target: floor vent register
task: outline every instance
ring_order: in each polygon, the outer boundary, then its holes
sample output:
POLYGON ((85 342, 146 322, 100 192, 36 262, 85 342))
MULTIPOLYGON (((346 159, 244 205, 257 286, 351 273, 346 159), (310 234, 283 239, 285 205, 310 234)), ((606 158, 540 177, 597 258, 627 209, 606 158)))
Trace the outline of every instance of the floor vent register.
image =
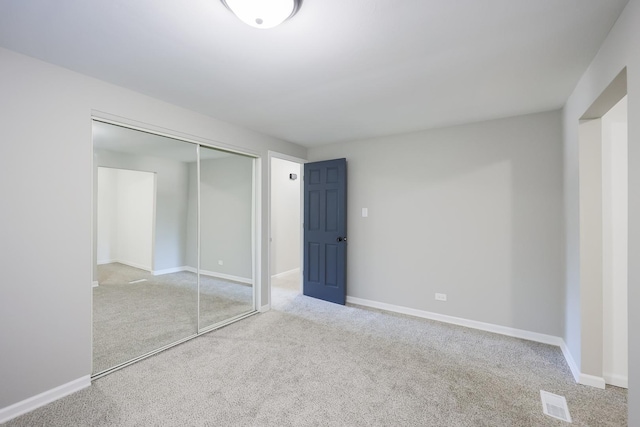
POLYGON ((563 421, 571 423, 572 422, 565 397, 541 390, 540 392, 543 410, 544 414, 554 418, 559 419, 563 421))

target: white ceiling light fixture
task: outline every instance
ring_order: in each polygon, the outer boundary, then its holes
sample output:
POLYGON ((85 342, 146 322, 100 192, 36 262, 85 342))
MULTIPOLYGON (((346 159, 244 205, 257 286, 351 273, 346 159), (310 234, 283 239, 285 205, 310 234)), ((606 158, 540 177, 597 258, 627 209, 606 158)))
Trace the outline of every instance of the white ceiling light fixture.
POLYGON ((266 29, 275 27, 291 17, 298 11, 301 0, 221 0, 223 4, 241 20, 250 26, 261 29, 266 29))

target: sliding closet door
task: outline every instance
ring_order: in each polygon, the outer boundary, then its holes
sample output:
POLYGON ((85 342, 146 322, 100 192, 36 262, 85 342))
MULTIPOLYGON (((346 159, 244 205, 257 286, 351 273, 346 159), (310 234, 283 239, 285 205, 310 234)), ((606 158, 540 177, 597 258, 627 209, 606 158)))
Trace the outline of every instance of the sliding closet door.
POLYGON ((199 269, 199 330, 204 330, 217 324, 228 321, 254 310, 253 242, 254 158, 220 151, 205 147, 200 147, 199 181, 200 185, 200 229, 199 244, 200 248, 199 269))
POLYGON ((193 335, 197 334, 197 239, 190 235, 197 227, 197 184, 190 179, 190 172, 197 166, 197 145, 106 123, 93 121, 95 180, 95 262, 93 296, 93 374, 98 374, 193 335))
POLYGON ((165 348, 254 312, 254 158, 218 150, 183 141, 96 120, 93 124, 94 146, 94 196, 93 376, 99 376, 165 348))

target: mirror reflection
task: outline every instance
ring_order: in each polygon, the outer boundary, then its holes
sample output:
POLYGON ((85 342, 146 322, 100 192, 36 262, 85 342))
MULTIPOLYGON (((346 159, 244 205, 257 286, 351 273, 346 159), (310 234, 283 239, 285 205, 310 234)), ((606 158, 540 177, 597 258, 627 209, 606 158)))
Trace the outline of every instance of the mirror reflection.
MULTIPOLYGON (((253 232, 252 223, 253 202, 254 162, 252 158, 201 147, 200 152, 200 293, 200 329, 204 328, 251 311, 254 307, 253 286, 253 232)), ((191 172, 192 179, 195 179, 195 171, 191 172)))
POLYGON ((96 262, 95 279, 98 286, 93 288, 94 342, 93 373, 98 373, 181 339, 197 333, 197 272, 185 269, 187 251, 188 203, 190 192, 189 165, 197 161, 197 149, 195 145, 172 139, 96 121, 93 125, 94 143, 94 164, 97 168, 96 209, 96 262))
POLYGON ((195 144, 94 120, 93 124, 94 154, 94 276, 93 299, 93 375, 98 374, 254 311, 253 238, 254 158, 199 146, 195 144))

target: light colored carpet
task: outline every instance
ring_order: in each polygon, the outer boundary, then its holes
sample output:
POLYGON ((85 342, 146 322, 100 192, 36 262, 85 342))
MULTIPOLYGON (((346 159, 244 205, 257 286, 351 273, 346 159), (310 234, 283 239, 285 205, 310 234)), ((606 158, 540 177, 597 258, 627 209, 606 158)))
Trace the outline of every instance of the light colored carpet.
MULTIPOLYGON (((93 288, 93 346, 94 350, 93 371, 97 373, 161 347, 197 333, 197 291, 196 274, 188 272, 180 272, 156 276, 142 270, 117 263, 97 266, 100 286, 93 288), (130 284, 129 282, 146 278, 144 282, 130 284)), ((201 276, 200 297, 200 324, 202 328, 252 310, 253 304, 252 287, 244 284, 201 276)))
POLYGON ((420 319, 336 305, 303 296, 275 287, 272 311, 253 316, 185 343, 95 381, 91 387, 9 422, 8 426, 282 426, 560 426, 568 424, 543 415, 539 395, 540 389, 566 396, 575 426, 626 426, 627 394, 625 390, 613 387, 601 390, 575 384, 560 350, 555 347, 420 319))
POLYGON ((300 271, 295 271, 276 276, 272 276, 271 281, 271 286, 277 288, 287 290, 297 293, 302 293, 300 271))

